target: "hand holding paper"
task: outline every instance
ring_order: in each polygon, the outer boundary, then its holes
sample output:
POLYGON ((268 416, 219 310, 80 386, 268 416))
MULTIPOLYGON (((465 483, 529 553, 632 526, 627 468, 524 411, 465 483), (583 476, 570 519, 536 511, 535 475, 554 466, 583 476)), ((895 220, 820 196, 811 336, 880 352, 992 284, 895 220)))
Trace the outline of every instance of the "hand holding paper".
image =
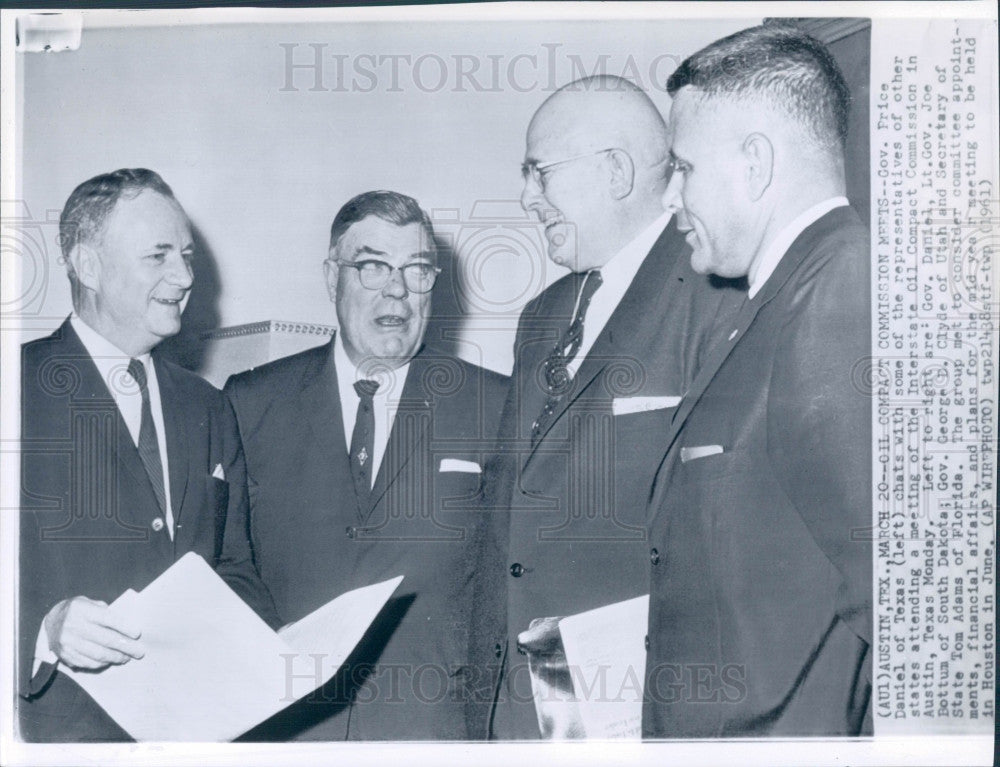
POLYGON ((111 611, 106 603, 80 596, 58 602, 44 618, 44 629, 48 639, 49 647, 59 660, 72 668, 97 670, 112 664, 122 664, 134 659, 143 657, 144 652, 139 641, 140 631, 111 611))
POLYGON ((95 672, 65 670, 136 740, 218 741, 231 740, 331 679, 397 586, 403 576, 344 594, 276 634, 196 554, 188 553, 140 593, 128 591, 108 608, 120 620, 142 627, 142 641, 146 654, 141 660, 95 672))

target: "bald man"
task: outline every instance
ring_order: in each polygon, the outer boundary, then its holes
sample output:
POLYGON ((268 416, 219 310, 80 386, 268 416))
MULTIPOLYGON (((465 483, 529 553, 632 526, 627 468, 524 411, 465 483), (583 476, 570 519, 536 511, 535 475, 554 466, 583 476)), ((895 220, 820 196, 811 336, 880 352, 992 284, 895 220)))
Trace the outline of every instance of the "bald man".
POLYGON ((471 626, 467 722, 472 738, 528 739, 582 734, 573 724, 552 722, 547 711, 535 709, 527 658, 518 652, 518 637, 537 619, 570 615, 647 593, 650 555, 644 519, 649 492, 673 409, 697 371, 698 363, 737 293, 691 271, 690 251, 661 201, 667 186, 669 150, 664 120, 646 94, 627 80, 604 76, 572 82, 551 95, 535 113, 527 132, 521 203, 543 223, 549 259, 571 271, 524 307, 516 337, 512 385, 504 409, 496 453, 484 471, 484 509, 475 532, 470 572, 476 591, 471 626))

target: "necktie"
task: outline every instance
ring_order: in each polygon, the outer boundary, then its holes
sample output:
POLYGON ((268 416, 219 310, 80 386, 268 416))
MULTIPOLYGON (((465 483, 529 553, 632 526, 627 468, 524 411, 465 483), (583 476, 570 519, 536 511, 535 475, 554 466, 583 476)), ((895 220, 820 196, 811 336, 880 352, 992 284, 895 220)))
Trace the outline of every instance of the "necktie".
POLYGON ((380 385, 377 381, 364 379, 354 382, 354 388, 360 398, 350 446, 350 458, 352 474, 359 503, 363 509, 367 507, 372 488, 372 476, 371 469, 373 461, 374 437, 375 424, 373 398, 380 385))
POLYGON ((541 413, 532 425, 532 444, 536 443, 549 424, 551 417, 560 401, 569 390, 572 379, 567 366, 576 356, 582 343, 585 315, 594 294, 603 282, 599 269, 587 273, 580 293, 574 318, 560 340, 544 362, 544 384, 548 397, 541 413))
POLYGON ((139 387, 142 399, 141 419, 139 437, 137 446, 140 457, 148 476, 162 514, 166 517, 166 503, 162 462, 160 454, 156 429, 152 415, 145 368, 139 360, 132 358, 129 363, 128 371, 139 387))

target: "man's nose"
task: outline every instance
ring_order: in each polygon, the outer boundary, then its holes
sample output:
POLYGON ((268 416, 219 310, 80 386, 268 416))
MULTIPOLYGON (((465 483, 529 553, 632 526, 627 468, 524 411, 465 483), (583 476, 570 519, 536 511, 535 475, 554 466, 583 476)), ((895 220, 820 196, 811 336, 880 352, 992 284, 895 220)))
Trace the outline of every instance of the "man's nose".
POLYGON ((393 269, 390 273, 387 281, 382 291, 383 296, 399 298, 404 298, 408 293, 403 277, 403 273, 401 269, 393 269))
POLYGON ((682 209, 683 205, 681 193, 683 189, 683 174, 675 171, 672 176, 664 193, 662 199, 662 204, 664 209, 676 212, 682 209))
POLYGON ((540 187, 531 174, 528 174, 524 181, 520 200, 522 207, 525 211, 541 209, 544 198, 540 187))
POLYGON ((192 286, 193 282, 193 274, 192 257, 178 253, 170 256, 170 269, 168 275, 168 282, 173 286, 186 290, 192 286))

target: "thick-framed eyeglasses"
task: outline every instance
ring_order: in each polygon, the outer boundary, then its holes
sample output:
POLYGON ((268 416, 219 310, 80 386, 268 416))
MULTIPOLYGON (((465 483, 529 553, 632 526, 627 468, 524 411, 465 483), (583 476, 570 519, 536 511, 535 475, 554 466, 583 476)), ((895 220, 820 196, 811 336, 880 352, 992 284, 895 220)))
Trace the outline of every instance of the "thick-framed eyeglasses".
POLYGON ((616 146, 600 150, 557 160, 541 162, 531 161, 522 163, 521 169, 522 177, 526 183, 530 177, 544 192, 547 173, 551 172, 553 168, 582 159, 591 157, 617 150, 616 146))
POLYGON ((352 268, 357 271, 362 287, 372 291, 384 289, 393 272, 397 270, 401 272, 404 284, 407 290, 414 293, 428 293, 433 287, 442 269, 429 263, 420 262, 410 263, 398 268, 384 261, 373 259, 364 259, 351 262, 337 261, 338 266, 352 268))

